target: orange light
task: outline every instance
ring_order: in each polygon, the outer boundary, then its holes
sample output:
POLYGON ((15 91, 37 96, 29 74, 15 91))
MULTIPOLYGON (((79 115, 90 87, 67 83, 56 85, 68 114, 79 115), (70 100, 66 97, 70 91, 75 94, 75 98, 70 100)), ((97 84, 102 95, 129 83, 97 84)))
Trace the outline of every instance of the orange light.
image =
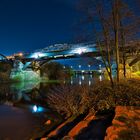
POLYGON ((23 56, 23 53, 20 53, 17 55, 22 56, 23 56))

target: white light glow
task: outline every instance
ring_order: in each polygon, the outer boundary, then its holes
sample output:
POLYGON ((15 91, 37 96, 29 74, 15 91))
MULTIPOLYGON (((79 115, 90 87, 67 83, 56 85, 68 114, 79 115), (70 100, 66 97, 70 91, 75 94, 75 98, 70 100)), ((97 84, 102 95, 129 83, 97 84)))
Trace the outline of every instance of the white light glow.
POLYGON ((46 56, 45 55, 45 54, 39 52, 35 52, 37 53, 32 54, 31 58, 37 58, 35 59, 42 57, 46 56))
POLYGON ((70 53, 75 53, 80 55, 81 54, 87 52, 87 48, 77 48, 71 51, 73 52, 70 53))
POLYGON ((81 68, 81 65, 79 65, 79 68, 81 68))
POLYGON ((35 113, 40 113, 45 111, 43 107, 35 105, 34 105, 32 109, 32 112, 35 113))
POLYGON ((100 74, 99 79, 101 82, 102 80, 102 76, 100 74))
POLYGON ((89 87, 91 85, 91 81, 89 79, 89 87))
POLYGON ((82 80, 86 79, 85 78, 84 74, 83 76, 82 74, 82 80))
POLYGON ((80 86, 82 83, 80 79, 79 84, 80 86))
POLYGON ((36 112, 37 112, 38 109, 36 105, 33 106, 33 111, 36 112))
POLYGON ((73 80, 71 80, 71 85, 73 85, 73 80))
POLYGON ((81 54, 87 51, 86 50, 85 48, 78 48, 77 51, 78 54, 81 54))

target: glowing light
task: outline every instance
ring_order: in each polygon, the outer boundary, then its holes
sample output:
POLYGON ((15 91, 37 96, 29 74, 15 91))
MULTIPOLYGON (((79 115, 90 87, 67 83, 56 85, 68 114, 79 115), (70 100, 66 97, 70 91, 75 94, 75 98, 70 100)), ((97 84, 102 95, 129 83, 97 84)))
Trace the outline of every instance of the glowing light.
POLYGON ((71 85, 73 85, 73 80, 71 80, 71 85))
POLYGON ((101 65, 99 65, 99 72, 101 73, 102 72, 101 65))
POLYGON ((39 52, 35 52, 37 53, 32 54, 31 58, 37 58, 35 59, 42 57, 46 56, 45 55, 45 54, 39 52))
POLYGON ((91 81, 89 79, 89 87, 91 85, 91 81))
POLYGON ((51 123, 51 120, 47 120, 45 124, 48 125, 52 124, 51 123))
POLYGON ((36 105, 34 105, 33 108, 33 112, 37 112, 38 109, 36 105))
POLYGON ((86 48, 78 48, 77 51, 78 54, 82 54, 82 53, 86 52, 86 48))
POLYGON ((79 68, 81 68, 81 65, 79 65, 79 68))
POLYGON ((90 74, 91 79, 92 78, 92 74, 90 74))
POLYGON ((64 57, 62 56, 64 55, 58 55, 54 56, 54 58, 64 57))
POLYGON ((100 74, 99 79, 101 82, 102 80, 102 76, 100 74))
POLYGON ((96 57, 97 60, 102 60, 102 57, 96 57))
POLYGON ((82 74, 82 80, 86 79, 85 78, 84 74, 83 76, 82 74))
POLYGON ((36 105, 34 105, 33 108, 32 108, 34 113, 40 113, 44 111, 44 108, 36 105))
POLYGON ((80 86, 82 83, 80 79, 79 84, 80 86))
POLYGON ((23 56, 23 53, 21 53, 17 54, 21 57, 23 56))
POLYGON ((70 52, 73 53, 79 54, 79 55, 88 51, 87 48, 77 48, 73 50, 70 52))

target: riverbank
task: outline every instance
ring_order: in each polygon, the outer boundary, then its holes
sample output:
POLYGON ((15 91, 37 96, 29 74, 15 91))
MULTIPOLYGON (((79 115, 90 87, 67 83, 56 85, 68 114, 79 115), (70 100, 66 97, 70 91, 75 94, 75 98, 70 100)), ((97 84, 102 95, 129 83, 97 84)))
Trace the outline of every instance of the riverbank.
MULTIPOLYGON (((81 88, 75 86, 69 87, 64 87, 55 89, 50 93, 48 102, 53 109, 57 111, 62 115, 63 115, 67 118, 68 118, 66 122, 63 123, 55 129, 53 130, 45 136, 42 140, 52 138, 56 140, 61 139, 65 140, 69 139, 70 140, 74 139, 78 140, 83 139, 90 139, 92 140, 97 139, 102 140, 106 137, 106 140, 110 140, 110 136, 113 131, 109 132, 110 129, 112 128, 111 123, 114 123, 114 120, 118 115, 117 111, 120 105, 123 109, 126 106, 131 106, 134 108, 136 108, 140 106, 140 102, 139 97, 140 89, 139 84, 140 86, 140 81, 135 79, 130 79, 128 80, 122 81, 118 84, 115 84, 114 88, 111 88, 108 82, 106 81, 101 82, 94 85, 91 88, 82 86, 81 88), (72 119, 70 119, 77 114, 77 116, 85 116, 81 119, 77 119, 79 118, 72 119), (88 109, 90 111, 87 115, 85 114, 88 109), (114 118, 112 111, 115 109, 114 118), (78 120, 73 126, 75 119, 78 120), (106 115, 105 112, 109 112, 106 115), (66 123, 69 122, 68 124, 66 123)), ((127 114, 131 114, 133 111, 128 107, 129 108, 122 111, 122 112, 127 114)), ((134 114, 135 118, 137 118, 137 122, 140 122, 140 118, 134 114)), ((120 137, 121 138, 123 132, 119 132, 121 133, 118 133, 118 138, 120 137)), ((126 121, 130 122, 130 118, 133 121, 131 118, 126 117, 126 121)), ((132 132, 130 131, 129 131, 129 127, 125 127, 130 134, 132 132)), ((115 140, 114 136, 111 140, 115 140)), ((136 122, 131 122, 134 124, 136 122)), ((114 128, 114 124, 113 125, 113 130, 114 128)), ((137 128, 138 132, 140 131, 137 128)), ((139 123, 137 124, 139 127, 139 123)), ((132 127, 133 128, 134 126, 133 124, 132 127)), ((137 132, 133 132, 134 134, 137 132)), ((125 136, 122 137, 125 138, 125 136)), ((134 131, 137 129, 133 130, 134 131)), ((121 139, 124 140, 126 139, 121 139)))

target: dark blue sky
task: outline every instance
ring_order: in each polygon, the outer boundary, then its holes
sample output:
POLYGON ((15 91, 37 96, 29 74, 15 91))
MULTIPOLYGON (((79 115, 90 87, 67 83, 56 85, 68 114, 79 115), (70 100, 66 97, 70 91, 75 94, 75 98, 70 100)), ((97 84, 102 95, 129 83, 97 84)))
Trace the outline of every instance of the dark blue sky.
POLYGON ((78 13, 76 10, 75 5, 75 1, 77 0, 0 0, 0 53, 2 53, 6 55, 9 54, 22 51, 29 52, 35 50, 33 49, 43 48, 51 44, 57 43, 61 43, 70 42, 74 39, 74 27, 73 29, 77 16, 78 18, 78 13))
MULTIPOLYGON (((12 54, 16 52, 30 52, 36 49, 43 48, 49 45, 51 45, 57 43, 71 43, 74 41, 75 35, 77 31, 75 29, 76 24, 80 21, 78 21, 80 15, 75 5, 78 0, 0 0, 0 53, 2 53, 6 55, 12 54)), ((138 0, 127 0, 125 1, 129 1, 129 5, 136 8, 134 8, 137 14, 140 14, 139 12, 140 6, 136 5, 136 1, 140 1, 138 0)))

